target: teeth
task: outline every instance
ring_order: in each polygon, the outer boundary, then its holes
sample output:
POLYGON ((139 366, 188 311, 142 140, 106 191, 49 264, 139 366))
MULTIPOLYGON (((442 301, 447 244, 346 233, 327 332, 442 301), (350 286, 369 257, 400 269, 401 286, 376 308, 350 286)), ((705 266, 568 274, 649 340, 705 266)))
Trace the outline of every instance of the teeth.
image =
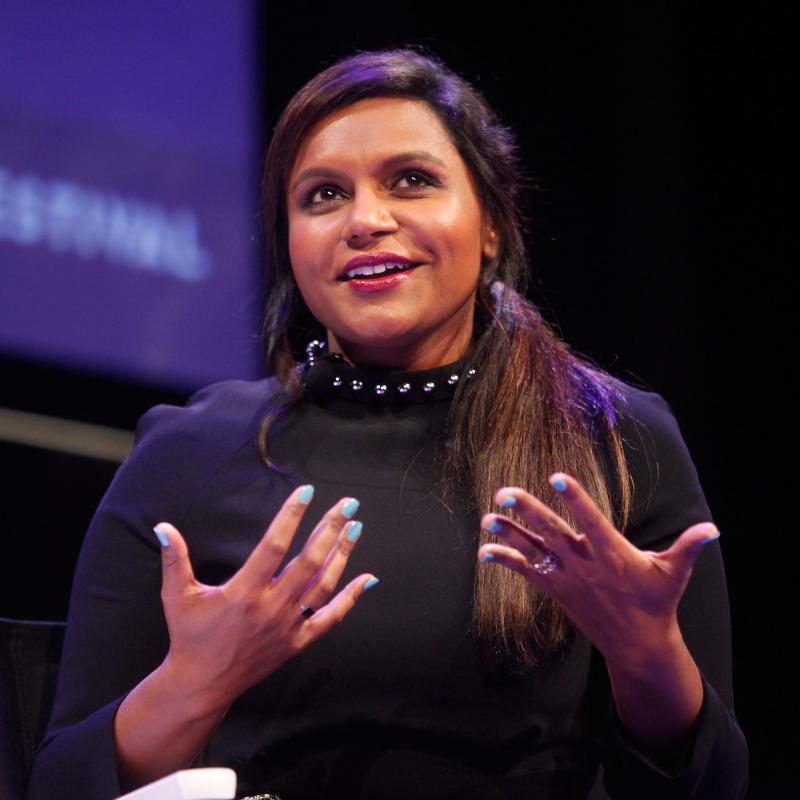
POLYGON ((375 274, 380 274, 385 272, 389 269, 402 270, 408 268, 413 265, 397 263, 388 262, 380 264, 357 267, 347 272, 345 276, 349 279, 360 276, 367 276, 375 274))

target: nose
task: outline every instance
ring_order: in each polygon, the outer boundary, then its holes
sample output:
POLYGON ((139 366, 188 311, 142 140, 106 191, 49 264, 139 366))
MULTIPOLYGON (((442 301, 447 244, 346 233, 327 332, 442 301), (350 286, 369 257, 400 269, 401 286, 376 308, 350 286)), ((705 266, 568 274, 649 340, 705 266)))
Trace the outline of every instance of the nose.
POLYGON ((343 239, 349 243, 395 232, 398 230, 398 224, 390 210, 389 201, 373 189, 369 188, 364 188, 356 191, 351 201, 343 232, 343 239))

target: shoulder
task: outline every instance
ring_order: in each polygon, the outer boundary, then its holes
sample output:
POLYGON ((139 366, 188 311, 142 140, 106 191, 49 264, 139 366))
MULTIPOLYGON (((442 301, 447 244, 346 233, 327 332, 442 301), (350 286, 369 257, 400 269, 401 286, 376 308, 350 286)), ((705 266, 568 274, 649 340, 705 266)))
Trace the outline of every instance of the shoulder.
POLYGON ((661 395, 652 391, 641 389, 614 378, 613 382, 616 390, 616 421, 625 445, 631 449, 645 450, 667 446, 685 446, 678 422, 667 400, 661 395))
POLYGON ((194 393, 184 406, 158 405, 147 411, 140 419, 136 429, 135 450, 167 441, 174 446, 190 448, 207 445, 221 446, 234 444, 256 432, 261 421, 273 403, 278 391, 278 383, 275 378, 256 381, 230 380, 216 383, 203 388, 194 393))
POLYGON ((633 488, 633 505, 631 522, 634 528, 648 529, 647 544, 653 544, 659 539, 670 539, 679 531, 696 522, 710 520, 711 516, 700 482, 698 472, 684 439, 678 421, 667 401, 658 393, 634 387, 618 379, 614 379, 617 397, 616 408, 616 422, 633 488), (672 520, 672 526, 663 529, 655 520, 672 520))
MULTIPOLYGON (((581 369, 581 382, 582 404, 589 426, 595 434, 600 430, 607 430, 610 424, 618 431, 627 456, 631 458, 638 453, 641 458, 652 457, 659 450, 686 449, 677 421, 667 401, 658 393, 636 387, 600 369, 593 368, 589 370, 581 369)), ((601 435, 598 440, 606 438, 601 435)))
POLYGON ((208 386, 196 392, 183 407, 163 404, 153 407, 142 416, 136 428, 134 448, 115 476, 108 498, 119 498, 123 502, 146 495, 162 498, 174 497, 176 502, 187 492, 196 491, 233 458, 247 449, 258 461, 257 438, 261 423, 275 400, 278 389, 277 379, 266 379, 258 381, 225 381, 208 386))

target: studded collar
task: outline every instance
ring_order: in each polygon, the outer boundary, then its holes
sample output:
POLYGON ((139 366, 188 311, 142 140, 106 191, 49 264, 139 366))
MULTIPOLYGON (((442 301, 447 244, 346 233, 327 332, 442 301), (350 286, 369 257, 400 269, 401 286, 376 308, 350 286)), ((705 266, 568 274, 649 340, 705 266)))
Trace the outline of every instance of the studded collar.
POLYGON ((367 403, 401 404, 430 402, 452 397, 460 381, 474 379, 476 370, 471 369, 463 373, 466 358, 449 364, 425 370, 407 371, 373 368, 366 369, 349 365, 339 353, 326 353, 324 343, 315 340, 306 347, 307 360, 302 368, 302 380, 307 393, 314 398, 335 397, 367 403))

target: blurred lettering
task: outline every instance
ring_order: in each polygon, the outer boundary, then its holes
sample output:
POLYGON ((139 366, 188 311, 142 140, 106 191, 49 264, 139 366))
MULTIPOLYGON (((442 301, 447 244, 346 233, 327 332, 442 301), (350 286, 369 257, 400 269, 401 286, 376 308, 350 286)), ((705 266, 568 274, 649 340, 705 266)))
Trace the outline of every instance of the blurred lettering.
POLYGON ((55 253, 76 255, 85 259, 101 259, 135 269, 167 274, 184 281, 195 282, 206 279, 212 271, 212 256, 201 246, 198 217, 187 207, 170 210, 158 205, 60 180, 49 181, 30 174, 15 175, 0 167, 0 241, 6 240, 23 247, 45 246, 55 253))

